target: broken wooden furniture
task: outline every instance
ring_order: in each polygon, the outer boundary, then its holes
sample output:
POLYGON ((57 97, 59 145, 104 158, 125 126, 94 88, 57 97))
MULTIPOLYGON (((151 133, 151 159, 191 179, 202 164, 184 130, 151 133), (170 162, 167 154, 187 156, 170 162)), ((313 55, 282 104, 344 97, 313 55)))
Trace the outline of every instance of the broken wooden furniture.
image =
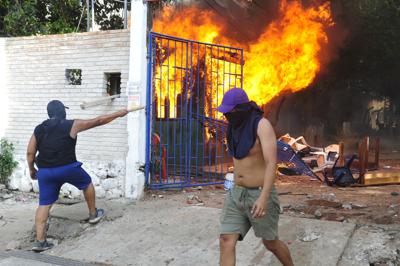
POLYGON ((373 147, 370 146, 370 137, 364 137, 362 141, 359 144, 359 153, 358 151, 359 162, 360 184, 365 185, 373 185, 396 184, 400 184, 400 169, 379 169, 379 163, 380 143, 379 138, 374 139, 373 143, 373 147), (374 153, 374 157, 373 161, 370 161, 370 155, 372 150, 374 153))

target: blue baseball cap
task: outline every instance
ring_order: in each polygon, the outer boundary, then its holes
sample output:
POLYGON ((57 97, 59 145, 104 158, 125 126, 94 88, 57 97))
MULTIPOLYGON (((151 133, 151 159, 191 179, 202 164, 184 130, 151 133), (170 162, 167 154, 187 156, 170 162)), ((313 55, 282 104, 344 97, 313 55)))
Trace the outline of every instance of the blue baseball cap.
POLYGON ((216 108, 217 111, 223 113, 227 113, 234 109, 236 105, 250 102, 246 93, 243 89, 239 88, 232 88, 225 93, 223 97, 221 105, 216 108))

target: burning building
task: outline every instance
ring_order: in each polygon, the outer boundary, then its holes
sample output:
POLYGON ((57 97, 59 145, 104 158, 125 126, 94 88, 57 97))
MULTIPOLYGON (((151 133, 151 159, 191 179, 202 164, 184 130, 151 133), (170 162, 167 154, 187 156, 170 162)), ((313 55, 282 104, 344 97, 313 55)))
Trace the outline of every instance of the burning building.
POLYGON ((242 28, 244 24, 252 25, 244 22, 241 30, 235 27, 212 6, 205 6, 203 1, 196 5, 176 5, 172 7, 166 7, 156 14, 153 23, 153 31, 158 33, 151 40, 152 101, 153 131, 159 138, 158 148, 153 150, 153 158, 158 157, 156 164, 172 168, 175 170, 158 168, 159 176, 179 176, 184 175, 197 177, 226 172, 229 167, 230 159, 225 150, 218 144, 225 138, 219 123, 223 117, 214 110, 220 104, 224 92, 233 87, 243 87, 251 99, 266 108, 271 101, 283 94, 296 92, 307 88, 313 81, 321 69, 323 62, 321 56, 328 43, 327 29, 334 25, 331 15, 330 6, 328 2, 317 5, 304 6, 300 1, 281 1, 279 5, 273 7, 276 12, 272 19, 264 15, 266 23, 257 23, 256 34, 240 34, 249 30, 242 28), (185 160, 177 162, 177 157, 185 160), (204 165, 211 169, 204 170, 204 165), (194 165, 195 173, 191 172, 194 165))
MULTIPOLYGON (((250 41, 245 38, 240 38, 240 34, 225 34, 231 27, 227 21, 220 18, 218 13, 212 9, 204 9, 196 6, 172 8, 166 8, 155 18, 153 30, 168 35, 210 43, 240 47, 244 49, 243 86, 250 98, 254 100, 260 105, 264 105, 280 94, 286 92, 295 92, 306 88, 315 78, 321 67, 321 51, 326 45, 328 41, 326 29, 333 25, 329 3, 307 7, 303 6, 299 1, 281 1, 276 18, 262 29, 260 35, 255 39, 250 41)), ((166 57, 180 57, 180 55, 170 51, 166 57)), ((169 80, 179 78, 173 75, 173 71, 169 71, 169 80)), ((170 99, 170 104, 174 105, 175 101, 170 99)), ((220 103, 214 102, 213 107, 220 103)), ((219 64, 225 61, 221 59, 219 64)), ((212 62, 205 62, 206 65, 212 62)), ((165 70, 163 75, 167 75, 165 70)))

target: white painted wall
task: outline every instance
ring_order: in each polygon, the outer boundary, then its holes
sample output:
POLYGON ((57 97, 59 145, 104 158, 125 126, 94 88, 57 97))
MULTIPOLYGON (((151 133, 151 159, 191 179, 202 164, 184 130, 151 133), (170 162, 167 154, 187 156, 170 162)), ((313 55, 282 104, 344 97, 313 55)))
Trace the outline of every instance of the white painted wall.
MULTIPOLYGON (((5 136, 15 143, 17 155, 25 155, 26 146, 35 126, 47 118, 46 104, 53 99, 58 99, 62 101, 70 108, 67 112, 67 118, 90 118, 115 111, 126 106, 126 97, 116 99, 110 104, 93 107, 83 111, 80 107, 81 102, 97 99, 106 96, 104 72, 121 72, 121 88, 124 95, 128 78, 129 58, 129 31, 125 30, 108 31, 72 34, 9 38, 6 43, 7 75, 8 108, 9 116, 8 125, 5 131, 5 136), (82 85, 68 85, 65 76, 65 71, 68 68, 82 69, 82 85)), ((78 138, 77 155, 80 160, 105 161, 117 159, 124 160, 127 152, 127 141, 126 118, 123 118, 101 127, 80 134, 78 138)))
MULTIPOLYGON (((106 90, 104 73, 121 72, 121 93, 125 95, 129 72, 130 34, 129 30, 115 30, 72 34, 24 37, 0 39, 0 94, 0 133, 15 144, 17 156, 20 162, 19 166, 11 178, 11 184, 13 188, 26 190, 37 189, 37 185, 31 183, 26 166, 25 159, 26 147, 35 126, 47 118, 46 106, 51 99, 58 99, 64 102, 70 108, 67 112, 67 118, 91 118, 127 107, 127 97, 116 98, 112 103, 82 110, 79 105, 84 101, 89 101, 106 96, 106 90), (64 73, 67 68, 82 69, 82 85, 68 85, 64 73)), ((107 125, 79 134, 78 138, 77 153, 78 160, 84 162, 84 167, 92 177, 98 196, 111 198, 123 195, 128 146, 127 117, 116 120, 107 125)), ((79 195, 79 191, 67 187, 64 193, 71 196, 79 195)))
POLYGON ((8 121, 8 98, 6 86, 6 75, 7 77, 6 70, 7 72, 6 63, 6 51, 5 53, 6 38, 0 38, 0 139, 4 136, 8 121))
MULTIPOLYGON (((130 87, 128 90, 128 105, 146 105, 146 83, 147 63, 146 56, 147 52, 146 43, 147 21, 147 4, 140 0, 135 0, 131 2, 131 40, 129 70, 129 81, 130 87)), ((131 198, 138 198, 142 197, 144 189, 144 176, 143 172, 139 171, 139 167, 145 164, 145 140, 146 119, 145 110, 139 111, 128 114, 128 144, 129 148, 126 163, 125 196, 131 198)))

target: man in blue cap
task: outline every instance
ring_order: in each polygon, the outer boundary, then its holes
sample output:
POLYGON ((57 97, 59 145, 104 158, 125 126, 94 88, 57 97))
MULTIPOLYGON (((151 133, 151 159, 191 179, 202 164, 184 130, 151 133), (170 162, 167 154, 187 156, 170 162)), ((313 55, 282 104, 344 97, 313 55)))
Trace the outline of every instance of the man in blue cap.
POLYGON ((50 209, 52 205, 58 198, 61 186, 65 183, 69 183, 83 191, 89 210, 89 223, 93 224, 97 223, 105 216, 105 210, 96 208, 95 199, 95 191, 90 177, 82 167, 82 163, 77 161, 75 151, 77 136, 80 132, 99 126, 107 124, 117 118, 125 116, 128 112, 126 109, 110 114, 97 117, 93 119, 85 120, 66 120, 66 109, 69 109, 61 101, 53 100, 48 103, 47 110, 49 118, 36 127, 33 134, 30 139, 27 150, 27 158, 31 179, 38 179, 39 187, 39 206, 37 209, 35 218, 36 234, 36 241, 31 250, 39 252, 52 248, 53 244, 48 242, 45 235, 47 221, 50 209), (38 172, 34 165, 35 163, 38 168, 38 172))
POLYGON ((235 265, 235 249, 237 241, 243 239, 252 226, 257 237, 262 238, 263 243, 280 261, 285 266, 294 265, 288 247, 278 239, 278 224, 280 207, 276 190, 274 184, 276 169, 276 137, 273 129, 268 120, 263 117, 263 112, 254 102, 250 101, 244 90, 239 88, 233 88, 225 93, 221 105, 216 109, 224 115, 228 121, 227 140, 229 152, 233 157, 234 165, 234 185, 227 194, 221 216, 220 247, 220 264, 224 266, 235 265))

